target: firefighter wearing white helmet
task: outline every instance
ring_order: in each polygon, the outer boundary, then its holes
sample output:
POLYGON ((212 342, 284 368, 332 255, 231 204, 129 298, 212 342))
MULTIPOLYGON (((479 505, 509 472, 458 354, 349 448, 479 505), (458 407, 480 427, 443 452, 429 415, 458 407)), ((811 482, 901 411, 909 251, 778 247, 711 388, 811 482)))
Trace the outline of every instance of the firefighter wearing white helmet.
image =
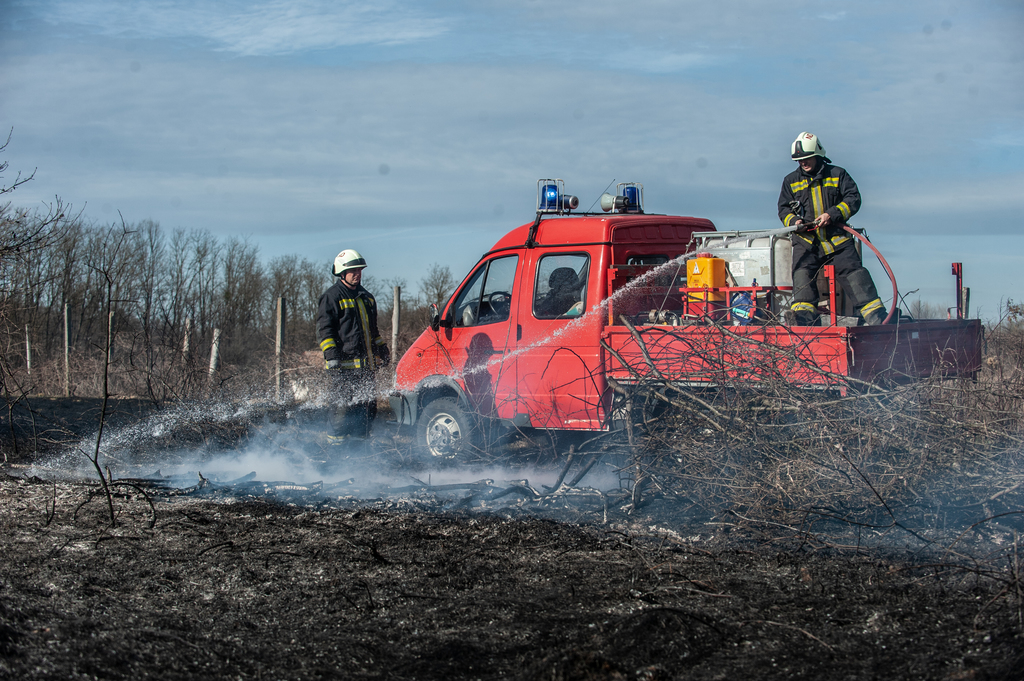
POLYGON ((320 297, 317 322, 317 338, 324 357, 329 380, 336 399, 336 409, 332 417, 334 433, 330 438, 332 442, 339 442, 347 438, 368 438, 376 412, 375 370, 390 363, 390 353, 378 330, 376 302, 372 294, 361 286, 362 271, 367 266, 365 259, 355 249, 345 249, 338 254, 332 266, 332 273, 338 280, 320 297))
POLYGON ((828 163, 831 161, 826 157, 824 148, 821 144, 817 136, 811 133, 805 132, 800 134, 791 146, 791 156, 794 161, 799 161, 808 159, 814 156, 820 156, 828 163))
POLYGON ((819 138, 812 133, 802 132, 791 145, 791 158, 799 164, 798 169, 787 175, 783 181, 778 204, 779 217, 786 226, 798 228, 791 236, 793 247, 793 296, 791 307, 797 325, 814 325, 818 319, 817 303, 819 298, 816 282, 818 272, 826 264, 834 264, 836 277, 851 296, 858 312, 868 325, 882 324, 887 315, 869 272, 863 266, 852 236, 842 228, 861 206, 861 197, 856 183, 843 168, 832 165, 819 138))

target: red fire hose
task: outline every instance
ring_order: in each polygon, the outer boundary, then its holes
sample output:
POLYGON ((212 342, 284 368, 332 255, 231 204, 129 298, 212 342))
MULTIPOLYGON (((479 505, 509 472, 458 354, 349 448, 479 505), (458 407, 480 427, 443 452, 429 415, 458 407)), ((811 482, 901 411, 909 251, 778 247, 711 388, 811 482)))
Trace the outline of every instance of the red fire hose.
POLYGON ((898 293, 897 284, 893 272, 885 259, 876 247, 868 240, 863 236, 847 225, 843 225, 843 229, 857 239, 870 248, 874 253, 884 268, 892 284, 893 292, 893 301, 890 307, 888 314, 883 322, 884 325, 889 323, 895 311, 898 300, 898 293))

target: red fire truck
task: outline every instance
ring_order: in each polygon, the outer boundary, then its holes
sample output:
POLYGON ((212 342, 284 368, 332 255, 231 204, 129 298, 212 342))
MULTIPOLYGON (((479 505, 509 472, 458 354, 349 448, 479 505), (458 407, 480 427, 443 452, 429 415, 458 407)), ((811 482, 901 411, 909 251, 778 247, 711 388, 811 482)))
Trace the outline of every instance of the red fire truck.
POLYGON ((454 454, 470 444, 483 425, 511 428, 599 431, 615 427, 623 387, 643 380, 711 388, 773 379, 804 388, 845 389, 881 378, 911 380, 935 374, 971 376, 981 368, 982 329, 979 320, 967 320, 958 292, 957 313, 947 320, 913 320, 894 314, 885 326, 858 326, 833 278, 818 282, 823 292, 821 326, 794 326, 785 324, 791 290, 791 246, 782 229, 759 232, 718 232, 712 222, 702 218, 644 214, 642 184, 623 183, 600 199, 604 213, 572 214, 579 200, 565 194, 562 180, 540 180, 536 221, 514 228, 485 253, 399 363, 391 405, 398 423, 415 426, 418 443, 436 456, 454 454))

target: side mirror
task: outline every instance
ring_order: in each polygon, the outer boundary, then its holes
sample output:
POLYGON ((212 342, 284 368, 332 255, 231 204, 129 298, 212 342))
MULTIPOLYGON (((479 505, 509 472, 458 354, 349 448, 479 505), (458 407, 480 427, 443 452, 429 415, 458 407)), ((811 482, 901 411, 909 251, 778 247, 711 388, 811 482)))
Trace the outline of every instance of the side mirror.
POLYGON ((435 302, 430 305, 431 310, 430 327, 432 331, 437 332, 440 327, 440 314, 438 305, 435 302))

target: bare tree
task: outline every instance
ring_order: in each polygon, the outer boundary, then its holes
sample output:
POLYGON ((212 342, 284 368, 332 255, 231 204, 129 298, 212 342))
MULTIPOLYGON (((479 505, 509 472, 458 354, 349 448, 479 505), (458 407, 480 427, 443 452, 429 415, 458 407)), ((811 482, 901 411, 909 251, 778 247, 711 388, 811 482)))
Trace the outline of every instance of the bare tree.
POLYGON ((429 268, 425 277, 420 280, 420 289, 421 295, 427 305, 434 304, 441 306, 445 303, 455 287, 456 282, 448 266, 434 263, 429 268))
MULTIPOLYGON (((15 354, 8 350, 17 346, 11 339, 20 335, 23 329, 29 329, 16 313, 24 305, 35 301, 22 295, 22 285, 39 280, 39 269, 36 265, 37 256, 59 239, 77 217, 68 218, 66 208, 58 197, 44 213, 30 213, 23 209, 12 209, 10 201, 2 200, 34 177, 34 171, 25 178, 19 172, 13 182, 0 184, 0 329, 4 334, 6 348, 0 356, 0 383, 7 403, 13 450, 17 451, 17 436, 13 420, 13 409, 19 402, 27 400, 31 385, 18 379, 11 361, 15 354)), ((0 179, 9 166, 4 160, 0 165, 0 179)), ((11 138, 10 134, 0 149, 0 153, 7 149, 11 138)))
POLYGON ((273 307, 278 297, 284 297, 288 302, 289 329, 286 339, 286 348, 293 351, 304 351, 311 347, 315 339, 315 320, 319 298, 324 289, 331 285, 331 275, 323 266, 295 255, 285 255, 274 258, 268 263, 264 304, 269 309, 273 307))
POLYGON ((909 313, 915 319, 946 319, 946 312, 940 305, 924 301, 920 299, 914 299, 909 306, 909 313))

